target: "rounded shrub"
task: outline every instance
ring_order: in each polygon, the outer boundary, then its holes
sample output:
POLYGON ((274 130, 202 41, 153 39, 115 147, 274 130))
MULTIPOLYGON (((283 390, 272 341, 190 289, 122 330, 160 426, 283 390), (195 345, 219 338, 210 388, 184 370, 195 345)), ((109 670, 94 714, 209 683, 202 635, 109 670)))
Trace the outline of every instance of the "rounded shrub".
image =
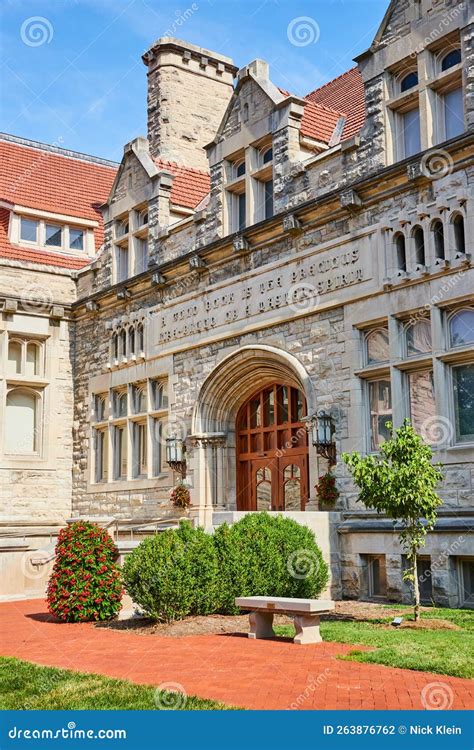
POLYGON ((168 530, 143 540, 140 544, 125 560, 123 568, 125 587, 135 603, 141 607, 145 613, 157 620, 168 622, 183 618, 189 615, 203 615, 215 612, 218 605, 218 562, 212 536, 200 528, 193 528, 189 522, 182 522, 178 530, 168 530))
POLYGON ((323 558, 312 531, 289 518, 278 514, 263 513, 249 513, 231 527, 224 524, 216 529, 214 536, 214 544, 218 555, 220 575, 219 586, 219 611, 230 614, 237 611, 234 603, 235 597, 256 595, 265 596, 282 596, 302 598, 317 598, 328 583, 328 567, 323 558))
POLYGON ((118 556, 118 551, 110 535, 98 525, 90 522, 79 521, 72 524, 59 533, 55 552, 56 556, 47 591, 48 610, 61 621, 72 622, 111 619, 117 615, 121 606, 122 588, 120 568, 115 563, 118 556))

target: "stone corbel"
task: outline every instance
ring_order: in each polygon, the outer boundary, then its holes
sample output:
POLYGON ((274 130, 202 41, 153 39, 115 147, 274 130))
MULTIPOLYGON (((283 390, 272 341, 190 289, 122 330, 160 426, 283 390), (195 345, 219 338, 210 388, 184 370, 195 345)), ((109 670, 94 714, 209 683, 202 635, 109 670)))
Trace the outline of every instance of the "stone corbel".
POLYGON ((295 234, 301 230, 301 223, 295 214, 290 214, 283 217, 283 230, 291 234, 295 234))
POLYGON ((362 199, 356 191, 352 189, 348 189, 341 192, 340 197, 340 203, 341 207, 346 209, 352 212, 358 210, 362 207, 363 203, 362 199))
POLYGON ((3 308, 3 312, 6 313, 13 313, 17 312, 18 308, 18 301, 14 299, 10 298, 6 298, 4 301, 3 308))
POLYGON ((189 269, 192 271, 196 271, 200 273, 207 271, 207 265, 205 261, 198 255, 192 255, 189 260, 189 269))
POLYGON ((238 235, 233 238, 233 248, 234 252, 238 253, 243 252, 248 252, 250 248, 247 241, 243 235, 238 235))

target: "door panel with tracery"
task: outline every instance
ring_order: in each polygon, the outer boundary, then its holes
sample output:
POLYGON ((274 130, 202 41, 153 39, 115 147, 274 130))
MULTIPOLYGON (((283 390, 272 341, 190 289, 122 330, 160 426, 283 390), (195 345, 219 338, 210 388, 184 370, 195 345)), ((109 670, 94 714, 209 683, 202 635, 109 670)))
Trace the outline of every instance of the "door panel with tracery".
POLYGON ((301 391, 291 386, 274 384, 253 395, 240 409, 237 418, 237 465, 238 471, 237 504, 238 510, 303 510, 308 497, 308 438, 305 420, 306 412, 306 401, 301 391))

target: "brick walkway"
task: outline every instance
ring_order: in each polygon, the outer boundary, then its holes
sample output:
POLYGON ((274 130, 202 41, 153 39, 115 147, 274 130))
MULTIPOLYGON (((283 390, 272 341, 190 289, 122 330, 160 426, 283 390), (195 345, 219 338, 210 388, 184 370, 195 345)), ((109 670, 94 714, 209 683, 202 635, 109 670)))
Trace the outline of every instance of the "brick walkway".
POLYGON ((167 682, 178 683, 188 693, 251 709, 286 709, 298 707, 304 709, 421 709, 423 687, 428 701, 441 697, 444 707, 456 709, 474 708, 474 681, 433 674, 338 660, 336 656, 346 653, 355 647, 334 643, 298 647, 286 641, 254 641, 244 637, 224 635, 196 636, 177 638, 141 635, 109 629, 98 629, 89 624, 60 624, 49 621, 44 602, 36 600, 0 604, 0 653, 40 664, 102 674, 157 686, 167 682))

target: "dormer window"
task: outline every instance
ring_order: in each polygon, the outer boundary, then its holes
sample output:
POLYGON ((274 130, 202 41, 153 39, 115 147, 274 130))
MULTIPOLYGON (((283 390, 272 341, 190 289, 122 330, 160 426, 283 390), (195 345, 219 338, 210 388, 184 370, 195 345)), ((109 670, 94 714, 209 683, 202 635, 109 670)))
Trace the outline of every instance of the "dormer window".
POLYGON ((462 58, 460 49, 456 49, 451 51, 446 55, 442 58, 441 65, 441 70, 445 71, 461 63, 462 58))
POLYGON ((55 225, 45 224, 45 245, 53 247, 62 247, 62 227, 55 225))
POLYGON ((418 85, 418 75, 416 72, 412 72, 407 75, 401 80, 400 89, 402 93, 407 91, 413 88, 418 85))
POLYGON ((24 218, 21 218, 20 223, 20 240, 27 242, 38 243, 38 231, 39 223, 40 222, 24 218))
POLYGON ((69 248, 77 250, 84 250, 84 231, 82 230, 70 228, 69 231, 69 248))

